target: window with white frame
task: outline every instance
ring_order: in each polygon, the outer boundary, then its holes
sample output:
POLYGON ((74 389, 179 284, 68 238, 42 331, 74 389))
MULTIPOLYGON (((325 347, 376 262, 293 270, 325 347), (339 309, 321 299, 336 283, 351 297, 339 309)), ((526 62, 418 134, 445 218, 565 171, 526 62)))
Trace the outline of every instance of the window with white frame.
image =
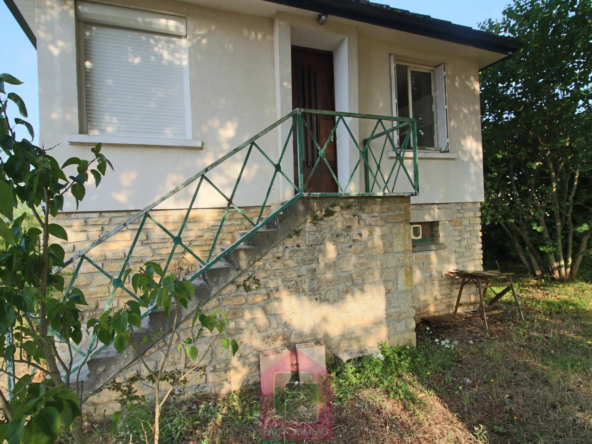
MULTIPOLYGON (((393 115, 397 117, 414 118, 417 123, 417 139, 419 149, 423 149, 445 151, 449 151, 448 132, 448 116, 446 90, 446 75, 445 64, 434 67, 421 66, 397 61, 395 55, 391 55, 391 72, 393 99, 393 115)), ((399 147, 401 142, 407 136, 408 127, 396 134, 396 143, 399 147)))
POLYGON ((86 2, 77 2, 81 72, 81 132, 91 135, 109 135, 177 139, 191 139, 187 58, 186 23, 185 18, 86 2))

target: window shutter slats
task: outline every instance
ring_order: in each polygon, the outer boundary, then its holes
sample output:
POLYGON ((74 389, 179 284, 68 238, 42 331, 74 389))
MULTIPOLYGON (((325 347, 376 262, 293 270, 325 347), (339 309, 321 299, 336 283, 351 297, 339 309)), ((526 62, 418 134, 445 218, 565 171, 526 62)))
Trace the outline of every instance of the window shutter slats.
POLYGON ((121 29, 84 24, 86 104, 87 129, 89 134, 112 134, 130 136, 184 138, 188 136, 185 112, 184 70, 187 63, 185 41, 180 38, 121 29))
POLYGON ((445 152, 449 151, 448 122, 448 115, 446 89, 446 69, 444 64, 437 66, 434 72, 435 78, 435 84, 436 120, 437 143, 438 148, 441 152, 445 152))

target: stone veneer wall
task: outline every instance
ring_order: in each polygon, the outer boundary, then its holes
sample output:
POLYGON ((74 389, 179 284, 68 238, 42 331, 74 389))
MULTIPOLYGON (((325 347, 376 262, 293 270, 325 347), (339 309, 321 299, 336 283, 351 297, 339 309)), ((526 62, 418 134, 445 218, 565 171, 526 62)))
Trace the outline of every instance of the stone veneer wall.
MULTIPOLYGON (((329 353, 365 346, 373 346, 384 340, 392 345, 415 344, 414 302, 411 243, 409 224, 409 197, 338 199, 339 207, 330 205, 336 200, 321 199, 318 204, 327 205, 231 283, 224 288, 203 307, 206 312, 219 307, 227 312, 230 319, 230 330, 241 346, 235 358, 228 351, 208 337, 201 338, 198 349, 204 358, 205 371, 191 374, 186 388, 188 394, 201 390, 217 392, 235 389, 246 383, 258 381, 260 351, 292 346, 297 343, 323 340, 329 353)), ((107 389, 89 398, 86 407, 99 414, 114 407, 116 394, 107 389)), ((169 370, 188 365, 184 353, 174 351, 169 370)), ((122 376, 126 378, 142 370, 139 364, 132 364, 122 376)), ((154 366, 161 358, 161 351, 156 351, 145 358, 154 366)), ((179 331, 179 341, 189 336, 190 321, 179 331)), ((138 393, 150 395, 151 391, 138 384, 138 393)))
MULTIPOLYGON (((435 221, 434 244, 427 245, 419 244, 413 246, 413 263, 416 319, 428 314, 435 315, 453 312, 460 285, 459 281, 445 276, 446 272, 456 269, 483 270, 481 232, 480 203, 464 203, 460 204, 411 205, 411 222, 435 221)), ((461 303, 476 302, 478 298, 476 289, 473 285, 465 286, 461 303)), ((461 306, 459 310, 466 310, 468 306, 461 306)))
MULTIPOLYGON (((66 250, 66 257, 70 257, 135 214, 136 210, 127 212, 75 213, 60 213, 55 221, 66 229, 68 236, 68 243, 52 237, 52 242, 59 243, 66 250)), ((196 209, 191 212, 182 235, 185 244, 201 258, 206 259, 224 213, 224 208, 219 209, 196 209)), ((127 227, 96 247, 87 256, 114 277, 117 277, 139 228, 141 217, 127 227)), ((164 266, 172 249, 173 243, 170 236, 154 224, 151 220, 147 219, 129 261, 129 266, 135 271, 147 261, 155 261, 164 266)), ((110 279, 86 261, 82 266, 74 285, 83 291, 89 306, 83 307, 86 318, 102 313, 111 291, 110 279)), ((227 217, 217 243, 218 247, 229 245, 237 239, 237 232, 250 229, 250 223, 233 209, 227 217)), ((178 232, 186 215, 187 210, 152 210, 150 215, 175 236, 178 232)), ((198 261, 178 245, 172 259, 169 271, 186 274, 197 270, 198 261)), ((129 300, 129 295, 120 289, 115 294, 112 307, 119 308, 122 301, 129 300)), ((244 208, 244 212, 252 219, 258 217, 260 208, 244 208)), ((67 285, 76 265, 71 265, 63 271, 67 285)))

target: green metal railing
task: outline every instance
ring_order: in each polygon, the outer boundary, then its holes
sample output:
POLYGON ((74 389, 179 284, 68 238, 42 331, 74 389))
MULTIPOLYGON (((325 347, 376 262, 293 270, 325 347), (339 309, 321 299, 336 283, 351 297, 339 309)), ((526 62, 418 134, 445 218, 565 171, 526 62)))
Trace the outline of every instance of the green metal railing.
MULTIPOLYGON (((86 263, 110 280, 112 288, 104 311, 110 310, 116 292, 119 288, 133 299, 140 301, 138 297, 123 279, 131 257, 148 220, 165 233, 173 245, 163 268, 166 275, 176 251, 182 251, 191 256, 198 262, 200 268, 187 278, 192 281, 202 275, 298 199, 313 196, 352 196, 417 195, 419 191, 417 149, 416 122, 412 119, 338 112, 296 109, 195 175, 109 232, 105 234, 65 262, 65 267, 54 269, 56 273, 66 267, 75 266, 66 292, 71 292, 82 266, 86 263), (207 186, 226 202, 224 213, 209 250, 198 254, 184 235, 191 212, 200 210, 193 207, 200 192, 207 186), (252 166, 259 166, 267 161, 273 169, 269 186, 255 217, 250 217, 235 201, 246 170, 252 166), (139 220, 137 230, 118 273, 111 274, 88 256, 90 251, 139 220), (177 232, 171 232, 151 214, 152 210, 189 186, 195 187, 184 218, 177 232), (239 214, 250 229, 225 249, 218 251, 220 236, 231 213, 239 214), (327 158, 328 149, 336 149, 336 137, 343 138, 342 143, 355 157, 348 163, 352 166, 342 181, 338 176, 338 172, 327 158), (221 171, 225 176, 227 162, 244 155, 244 161, 233 187, 225 190, 211 176, 213 171, 221 171), (271 192, 280 180, 284 183, 292 196, 282 202, 268 217, 263 216, 269 208, 271 192), (277 150, 278 140, 275 131, 281 127, 286 135, 276 161, 272 160, 271 150, 265 150, 260 147, 265 136, 274 138, 272 144, 277 150), (325 175, 330 174, 334 190, 329 192, 309 188, 310 184, 323 169, 325 175), (352 121, 363 122, 365 129, 374 128, 360 144, 352 130, 352 121), (322 138, 319 129, 320 118, 332 125, 331 131, 322 138), (413 151, 412 173, 405 167, 404 156, 406 151, 413 151), (401 138, 400 146, 394 143, 396 132, 407 134, 401 138), (406 187, 400 193, 396 189, 401 176, 406 187), (364 183, 364 189, 355 193, 350 190, 364 183), (290 162, 290 153, 297 158, 295 162, 290 162), (388 152, 394 152, 394 159, 389 159, 388 152), (293 173, 288 165, 296 165, 293 173)), ((87 350, 82 350, 74 344, 70 344, 81 360, 71 368, 72 373, 106 347, 97 347, 97 338, 93 337, 87 350)), ((142 315, 146 318, 155 307, 149 307, 142 315)), ((52 334, 63 340, 56 331, 52 334)))

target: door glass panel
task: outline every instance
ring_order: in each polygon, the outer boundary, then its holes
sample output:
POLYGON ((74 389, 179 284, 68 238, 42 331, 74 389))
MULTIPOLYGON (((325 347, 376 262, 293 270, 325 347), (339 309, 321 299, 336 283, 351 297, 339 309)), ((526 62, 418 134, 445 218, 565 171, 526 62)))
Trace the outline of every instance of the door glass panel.
POLYGON ((435 136, 434 138, 435 123, 433 107, 432 84, 431 73, 427 72, 411 71, 411 86, 412 108, 412 116, 417 122, 418 143, 419 147, 435 147, 435 136))

